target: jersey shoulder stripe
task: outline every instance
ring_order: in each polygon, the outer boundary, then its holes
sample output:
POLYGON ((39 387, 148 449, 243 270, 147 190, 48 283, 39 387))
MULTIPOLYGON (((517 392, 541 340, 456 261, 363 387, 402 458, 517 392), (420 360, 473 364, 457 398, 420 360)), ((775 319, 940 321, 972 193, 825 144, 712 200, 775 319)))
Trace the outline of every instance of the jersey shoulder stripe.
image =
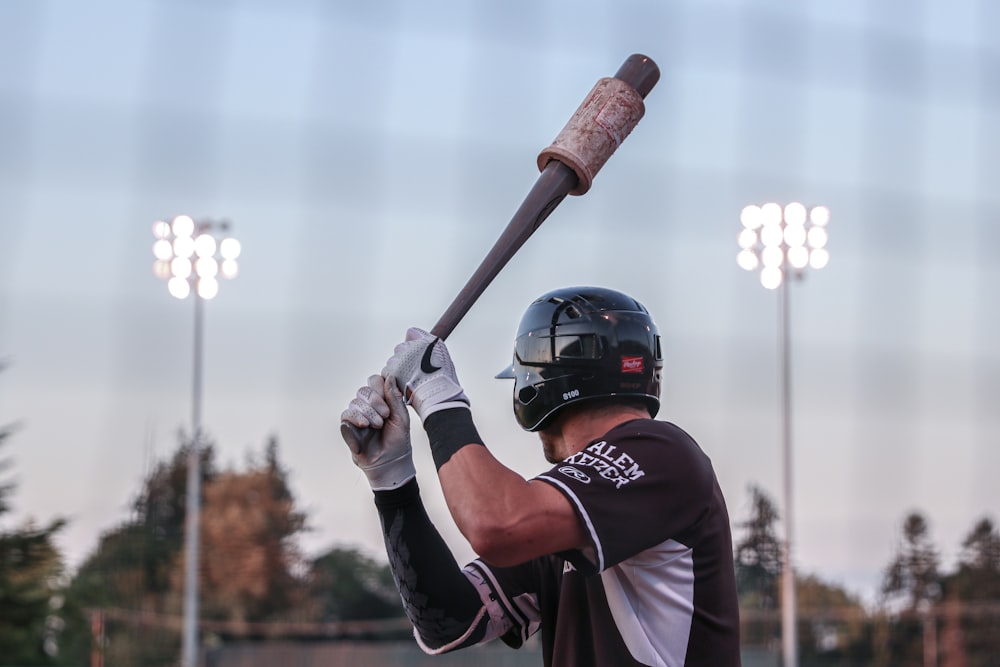
POLYGON ((604 550, 595 527, 585 507, 573 490, 563 482, 548 475, 542 474, 535 479, 551 484, 563 493, 572 503, 583 522, 594 549, 594 559, 592 564, 596 569, 596 573, 605 570, 605 563, 604 550))

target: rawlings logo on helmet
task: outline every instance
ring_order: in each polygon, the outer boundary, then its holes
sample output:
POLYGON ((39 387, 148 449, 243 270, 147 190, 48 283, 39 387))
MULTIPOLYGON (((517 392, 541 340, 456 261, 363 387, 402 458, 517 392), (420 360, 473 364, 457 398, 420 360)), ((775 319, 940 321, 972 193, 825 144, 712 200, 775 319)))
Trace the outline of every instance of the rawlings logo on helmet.
POLYGON ((623 356, 621 359, 621 373, 643 373, 644 367, 643 358, 640 356, 623 356))

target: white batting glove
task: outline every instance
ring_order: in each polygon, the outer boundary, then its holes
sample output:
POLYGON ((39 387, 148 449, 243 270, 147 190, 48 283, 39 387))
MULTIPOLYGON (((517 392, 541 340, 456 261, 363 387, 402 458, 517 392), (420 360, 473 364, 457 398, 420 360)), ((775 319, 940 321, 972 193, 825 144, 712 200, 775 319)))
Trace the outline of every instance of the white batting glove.
POLYGON ((346 410, 341 415, 341 420, 358 428, 368 430, 361 433, 368 437, 357 440, 350 432, 342 430, 342 434, 350 449, 354 462, 365 474, 373 491, 396 489, 412 479, 416 473, 412 458, 409 415, 402 395, 394 381, 387 380, 378 374, 368 377, 368 384, 360 388, 346 410))
POLYGON ((418 328, 409 328, 405 340, 394 348, 394 353, 382 371, 382 376, 395 378, 399 387, 405 392, 409 402, 423 422, 433 412, 458 407, 470 408, 470 402, 459 383, 453 362, 443 340, 418 328))

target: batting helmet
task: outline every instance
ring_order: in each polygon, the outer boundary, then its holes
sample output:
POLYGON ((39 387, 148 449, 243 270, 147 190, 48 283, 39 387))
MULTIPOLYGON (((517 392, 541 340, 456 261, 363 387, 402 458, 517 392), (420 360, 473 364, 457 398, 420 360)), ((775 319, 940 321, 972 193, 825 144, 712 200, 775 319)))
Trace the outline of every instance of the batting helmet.
POLYGON ((496 378, 514 378, 513 409, 518 422, 525 430, 536 431, 544 427, 561 408, 585 400, 601 397, 634 397, 644 400, 652 417, 658 412, 662 362, 660 339, 657 328, 645 307, 628 295, 610 289, 594 287, 569 287, 551 291, 536 299, 528 308, 521 319, 516 337, 513 364, 499 373, 496 378))

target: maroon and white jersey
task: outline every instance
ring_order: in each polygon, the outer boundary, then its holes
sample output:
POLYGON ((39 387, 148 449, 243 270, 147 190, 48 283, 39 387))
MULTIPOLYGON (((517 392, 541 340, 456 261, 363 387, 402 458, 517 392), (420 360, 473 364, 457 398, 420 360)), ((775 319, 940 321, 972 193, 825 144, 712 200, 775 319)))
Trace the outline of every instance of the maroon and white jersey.
POLYGON ((728 667, 740 665, 739 619, 728 511, 709 459, 690 436, 673 424, 644 418, 620 425, 536 479, 560 490, 575 509, 591 543, 587 549, 540 558, 518 566, 502 568, 477 560, 465 566, 466 577, 476 585, 491 621, 487 638, 500 636, 514 647, 542 628, 543 655, 546 667, 697 666, 728 667))

